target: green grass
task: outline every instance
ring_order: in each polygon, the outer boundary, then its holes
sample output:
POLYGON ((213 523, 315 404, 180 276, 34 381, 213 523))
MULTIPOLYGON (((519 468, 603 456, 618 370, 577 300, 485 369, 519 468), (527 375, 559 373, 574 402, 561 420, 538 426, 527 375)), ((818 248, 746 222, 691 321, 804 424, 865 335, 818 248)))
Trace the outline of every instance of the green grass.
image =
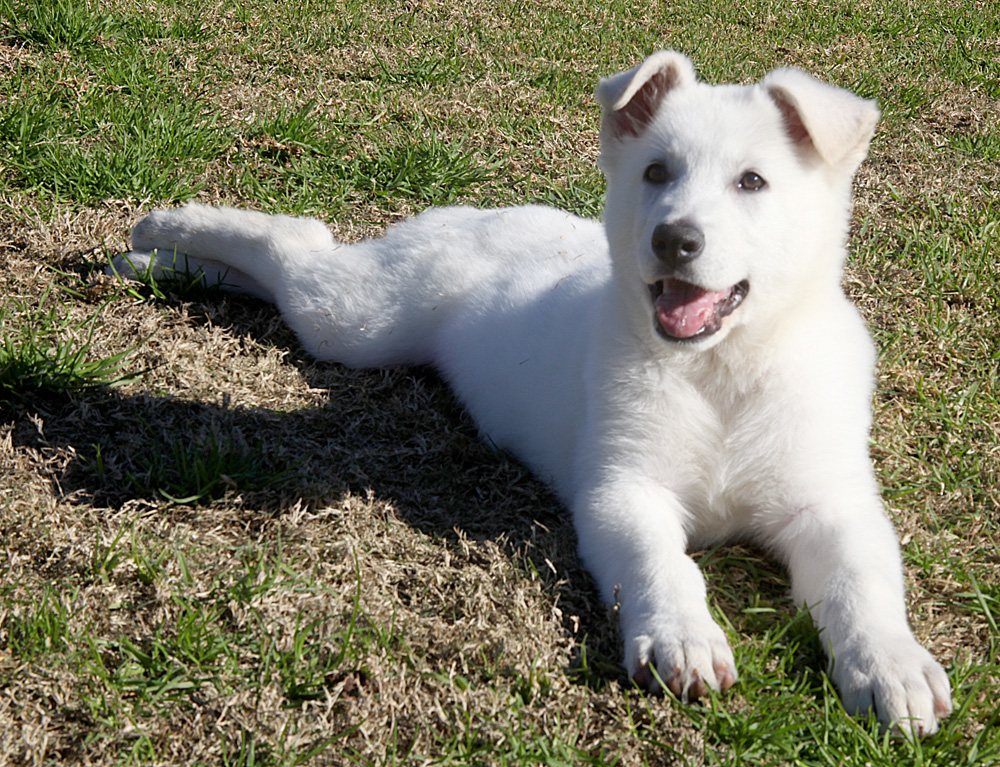
POLYGON ((288 468, 275 466, 267 459, 271 446, 252 440, 237 432, 219 434, 213 431, 192 438, 176 439, 168 449, 141 457, 135 471, 127 473, 127 481, 140 493, 152 492, 173 504, 202 505, 221 498, 232 491, 253 492, 278 485, 294 475, 288 468))
POLYGON ((47 290, 36 302, 26 299, 8 298, 0 309, 0 402, 20 401, 37 394, 58 394, 92 388, 122 385, 134 376, 123 367, 134 348, 106 355, 94 353, 95 339, 103 330, 102 313, 105 306, 80 319, 73 318, 62 301, 47 290))
POLYGON ((36 3, 23 0, 3 0, 0 4, 0 16, 4 17, 2 28, 4 32, 16 38, 53 50, 67 49, 72 50, 96 44, 97 37, 110 26, 111 20, 109 15, 100 11, 90 2, 74 2, 70 0, 55 0, 45 3, 36 3))
POLYGON ((1000 605, 1000 320, 997 18, 990 3, 886 0, 820 3, 552 0, 540 3, 261 2, 0 0, 0 398, 0 752, 16 764, 447 765, 990 765, 999 763, 1000 605), (597 169, 595 82, 665 45, 688 52, 705 80, 753 82, 774 66, 795 65, 880 102, 884 117, 859 180, 847 288, 866 316, 881 352, 872 454, 903 544, 914 627, 951 674, 957 709, 940 734, 919 744, 887 737, 842 711, 808 618, 788 605, 786 575, 758 551, 735 546, 700 554, 714 610, 736 651, 741 680, 731 692, 690 708, 632 691, 620 668, 614 622, 575 556, 572 528, 549 494, 518 465, 485 447, 440 383, 417 371, 357 372, 308 360, 270 307, 225 297, 179 267, 178 279, 121 286, 99 276, 142 211, 194 199, 325 218, 340 237, 357 239, 430 204, 544 202, 599 216, 604 186, 597 169))
POLYGON ((10 652, 18 657, 31 659, 63 652, 66 648, 69 634, 69 620, 72 597, 66 598, 48 586, 31 601, 19 603, 16 599, 5 603, 15 609, 7 624, 7 639, 10 652))

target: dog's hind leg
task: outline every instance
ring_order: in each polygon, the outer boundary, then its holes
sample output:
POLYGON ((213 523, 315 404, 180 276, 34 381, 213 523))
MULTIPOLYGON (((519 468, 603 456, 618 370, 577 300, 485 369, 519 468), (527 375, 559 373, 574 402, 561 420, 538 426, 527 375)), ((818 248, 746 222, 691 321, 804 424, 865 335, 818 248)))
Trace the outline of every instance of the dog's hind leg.
POLYGON ((497 212, 460 208, 434 209, 390 229, 384 237, 354 244, 336 243, 326 226, 317 220, 190 204, 179 209, 153 211, 135 225, 132 236, 133 252, 115 259, 113 270, 127 279, 141 276, 146 269, 155 277, 199 275, 205 284, 254 295, 275 303, 308 352, 320 359, 338 361, 354 367, 435 364, 437 333, 476 286, 489 285, 506 262, 504 255, 491 252, 493 245, 504 238, 508 229, 523 229, 524 220, 511 221, 497 212))
POLYGON ((111 275, 130 280, 144 281, 150 279, 160 282, 200 283, 204 287, 251 295, 273 303, 275 298, 271 291, 248 275, 217 261, 192 256, 171 248, 154 248, 149 251, 133 251, 115 257, 107 271, 111 275))
POLYGON ((333 239, 328 229, 320 222, 314 219, 273 216, 257 212, 192 204, 178 209, 153 211, 137 223, 132 232, 133 252, 115 260, 115 270, 127 278, 146 273, 158 278, 201 274, 206 285, 248 293, 269 300, 275 300, 274 287, 293 261, 300 260, 312 252, 332 249, 333 239))

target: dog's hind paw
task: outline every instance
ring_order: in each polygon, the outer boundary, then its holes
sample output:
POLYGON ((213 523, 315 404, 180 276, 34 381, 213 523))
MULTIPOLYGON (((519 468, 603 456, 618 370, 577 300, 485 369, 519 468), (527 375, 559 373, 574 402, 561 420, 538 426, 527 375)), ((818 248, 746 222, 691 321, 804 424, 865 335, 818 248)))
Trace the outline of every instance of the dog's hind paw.
POLYGON ((950 683, 946 673, 933 657, 910 636, 900 636, 877 642, 855 642, 835 653, 833 660, 833 678, 840 692, 845 710, 854 715, 875 714, 883 728, 908 737, 925 737, 938 731, 941 720, 952 712, 950 683))
POLYGON ((113 257, 111 263, 106 269, 106 274, 126 280, 140 281, 144 282, 149 280, 193 282, 199 280, 204 284, 207 282, 198 263, 183 256, 178 257, 173 251, 158 251, 154 249, 150 252, 133 251, 113 257))
POLYGON ((137 280, 155 272, 157 260, 155 253, 133 251, 128 253, 115 256, 106 270, 106 274, 129 280, 137 280))
POLYGON ((695 626, 682 627, 675 622, 666 629, 653 633, 644 633, 626 639, 626 667, 633 682, 638 686, 650 692, 658 692, 664 687, 682 702, 686 703, 707 696, 709 688, 718 692, 729 689, 738 680, 733 654, 721 629, 710 619, 695 626))

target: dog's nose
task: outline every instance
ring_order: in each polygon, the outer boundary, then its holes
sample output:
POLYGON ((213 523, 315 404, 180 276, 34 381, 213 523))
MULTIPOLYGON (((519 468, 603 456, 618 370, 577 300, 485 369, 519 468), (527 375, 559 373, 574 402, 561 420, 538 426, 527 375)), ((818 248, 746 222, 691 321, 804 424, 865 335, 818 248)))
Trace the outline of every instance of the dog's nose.
POLYGON ((705 239, 701 230, 691 224, 683 222, 675 223, 661 223, 654 228, 651 241, 652 249, 657 258, 670 268, 678 268, 691 262, 701 254, 704 248, 705 239))

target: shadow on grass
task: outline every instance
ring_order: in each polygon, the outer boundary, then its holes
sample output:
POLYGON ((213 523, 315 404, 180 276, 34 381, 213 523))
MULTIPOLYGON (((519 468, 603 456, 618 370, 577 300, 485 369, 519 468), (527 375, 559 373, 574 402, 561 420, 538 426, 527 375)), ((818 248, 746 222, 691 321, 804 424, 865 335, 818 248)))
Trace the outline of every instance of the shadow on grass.
POLYGON ((537 572, 576 630, 591 638, 591 657, 608 657, 606 681, 620 677, 617 641, 593 583, 575 555, 576 541, 569 516, 552 493, 513 458, 481 441, 471 421, 436 374, 422 369, 357 371, 307 358, 271 307, 258 301, 213 297, 187 305, 191 323, 227 326, 231 333, 286 352, 310 388, 326 392, 319 406, 286 410, 233 406, 222 390, 214 403, 104 389, 59 396, 41 395, 0 410, 0 421, 12 424, 12 446, 64 456, 50 475, 59 495, 72 503, 116 510, 138 502, 154 513, 185 521, 215 516, 223 509, 252 535, 293 507, 311 509, 341 506, 348 496, 373 499, 407 525, 452 547, 465 540, 496 542, 521 568, 537 572))
MULTIPOLYGON (((576 539, 569 516, 554 495, 514 459, 479 440, 474 425, 438 377, 428 370, 357 371, 307 358, 271 308, 253 300, 214 298, 204 305, 190 304, 191 321, 227 325, 232 333, 286 350, 310 387, 327 392, 323 406, 283 411, 232 406, 222 391, 216 403, 99 390, 29 401, 2 415, 13 424, 12 443, 38 450, 61 450, 71 457, 54 479, 63 497, 92 507, 118 509, 139 500, 179 519, 209 514, 222 505, 251 533, 294 506, 317 509, 341 503, 349 495, 387 502, 400 521, 428 535, 455 543, 460 538, 496 541, 524 566, 540 573, 579 642, 568 671, 578 683, 599 689, 614 681, 627 686, 613 616, 602 606, 594 584, 576 556, 576 539)), ((739 547, 715 550, 698 557, 711 585, 713 601, 737 633, 769 627, 787 590, 787 580, 757 551, 739 547), (755 593, 763 608, 746 610, 755 593)))

